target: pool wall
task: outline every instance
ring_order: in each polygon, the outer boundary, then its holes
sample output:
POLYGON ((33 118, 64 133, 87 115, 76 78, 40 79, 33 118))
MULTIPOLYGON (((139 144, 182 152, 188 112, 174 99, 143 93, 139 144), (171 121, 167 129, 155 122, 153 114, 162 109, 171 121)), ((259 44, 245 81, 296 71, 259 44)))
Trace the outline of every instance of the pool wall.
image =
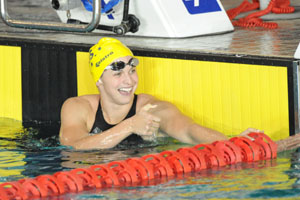
MULTIPOLYGON (((191 53, 176 51, 160 51, 148 49, 132 48, 133 52, 141 60, 138 69, 140 81, 137 93, 149 93, 161 99, 170 101, 177 105, 182 112, 190 116, 197 122, 203 125, 220 131, 229 136, 235 135, 249 127, 253 127, 263 130, 274 140, 282 139, 299 131, 298 116, 298 67, 296 61, 286 58, 275 58, 256 56, 233 56, 214 53, 191 53)), ((94 84, 88 69, 88 51, 91 45, 83 44, 72 44, 23 39, 0 38, 0 117, 11 118, 23 121, 24 124, 48 123, 59 122, 60 109, 63 102, 69 97, 94 93, 98 92, 94 84)))

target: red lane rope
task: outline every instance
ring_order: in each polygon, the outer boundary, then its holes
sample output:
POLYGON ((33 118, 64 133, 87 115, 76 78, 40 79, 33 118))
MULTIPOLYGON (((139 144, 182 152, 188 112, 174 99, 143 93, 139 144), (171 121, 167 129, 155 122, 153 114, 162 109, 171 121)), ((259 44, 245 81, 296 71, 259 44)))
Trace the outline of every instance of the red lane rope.
POLYGON ((153 180, 158 179, 162 180, 167 177, 169 179, 173 177, 210 168, 234 164, 241 162, 251 162, 260 160, 273 159, 277 157, 277 144, 271 140, 268 136, 262 133, 250 133, 249 135, 253 140, 246 137, 234 137, 227 141, 218 141, 211 144, 199 144, 192 147, 181 148, 175 151, 164 151, 158 154, 152 154, 144 156, 140 158, 129 158, 125 160, 111 162, 106 164, 94 165, 87 168, 80 168, 69 171, 58 172, 52 175, 41 175, 35 178, 23 179, 13 182, 8 182, 0 184, 0 200, 12 200, 14 199, 23 200, 35 198, 42 198, 61 195, 68 193, 77 193, 85 190, 112 187, 145 185, 153 180))
POLYGON ((260 17, 267 14, 271 12, 278 14, 287 13, 291 13, 295 11, 295 8, 290 6, 290 1, 288 0, 271 0, 268 5, 266 9, 252 13, 248 15, 247 16, 234 21, 234 18, 240 14, 240 13, 255 10, 259 8, 259 0, 253 0, 253 3, 248 2, 248 0, 244 0, 238 7, 231 9, 228 10, 227 13, 234 26, 247 27, 247 28, 256 27, 262 27, 268 29, 274 29, 278 28, 278 24, 274 22, 265 22, 261 19, 258 17, 260 17))

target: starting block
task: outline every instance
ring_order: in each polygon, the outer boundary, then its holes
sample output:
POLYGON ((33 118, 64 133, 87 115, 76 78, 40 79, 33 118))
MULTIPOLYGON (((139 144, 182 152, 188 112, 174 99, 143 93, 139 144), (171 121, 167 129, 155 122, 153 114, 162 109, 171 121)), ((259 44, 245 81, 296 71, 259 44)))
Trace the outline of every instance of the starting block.
MULTIPOLYGON (((101 19, 98 27, 95 31, 103 32, 112 31, 120 35, 126 34, 127 35, 151 37, 180 38, 223 33, 233 31, 234 28, 219 0, 140 0, 136 1, 122 0, 101 0, 101 19), (130 21, 129 25, 124 23, 130 21)), ((53 8, 56 9, 58 16, 63 23, 75 23, 84 24, 90 22, 93 16, 93 0, 51 0, 53 8)))

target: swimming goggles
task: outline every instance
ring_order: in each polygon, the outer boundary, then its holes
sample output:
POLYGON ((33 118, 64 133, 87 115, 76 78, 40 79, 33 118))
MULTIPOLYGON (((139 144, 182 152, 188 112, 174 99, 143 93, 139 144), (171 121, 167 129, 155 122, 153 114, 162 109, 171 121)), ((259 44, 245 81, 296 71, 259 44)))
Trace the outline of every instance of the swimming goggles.
POLYGON ((139 60, 136 58, 132 58, 127 62, 129 63, 126 63, 122 61, 117 61, 112 63, 105 68, 106 69, 110 69, 114 71, 118 71, 123 69, 124 68, 128 65, 132 67, 136 67, 139 63, 139 60))

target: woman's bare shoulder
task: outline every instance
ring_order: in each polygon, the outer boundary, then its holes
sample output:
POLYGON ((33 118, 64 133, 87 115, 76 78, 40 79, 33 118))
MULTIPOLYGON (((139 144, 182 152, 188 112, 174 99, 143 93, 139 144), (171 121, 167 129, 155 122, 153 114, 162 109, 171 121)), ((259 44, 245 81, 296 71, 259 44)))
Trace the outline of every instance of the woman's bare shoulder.
POLYGON ((90 110, 89 109, 93 110, 96 108, 97 108, 99 101, 99 95, 82 95, 84 96, 72 97, 68 98, 64 103, 63 105, 63 109, 75 109, 79 110, 83 109, 87 110, 86 109, 90 110))
POLYGON ((140 94, 138 95, 137 110, 138 110, 144 106, 148 104, 155 105, 156 105, 156 109, 153 109, 153 111, 158 110, 165 110, 167 108, 173 108, 174 106, 173 104, 167 101, 161 100, 160 99, 148 94, 140 94))
POLYGON ((137 106, 140 106, 141 107, 149 103, 153 103, 151 102, 155 101, 156 98, 154 96, 147 94, 141 93, 143 94, 138 94, 137 106))

